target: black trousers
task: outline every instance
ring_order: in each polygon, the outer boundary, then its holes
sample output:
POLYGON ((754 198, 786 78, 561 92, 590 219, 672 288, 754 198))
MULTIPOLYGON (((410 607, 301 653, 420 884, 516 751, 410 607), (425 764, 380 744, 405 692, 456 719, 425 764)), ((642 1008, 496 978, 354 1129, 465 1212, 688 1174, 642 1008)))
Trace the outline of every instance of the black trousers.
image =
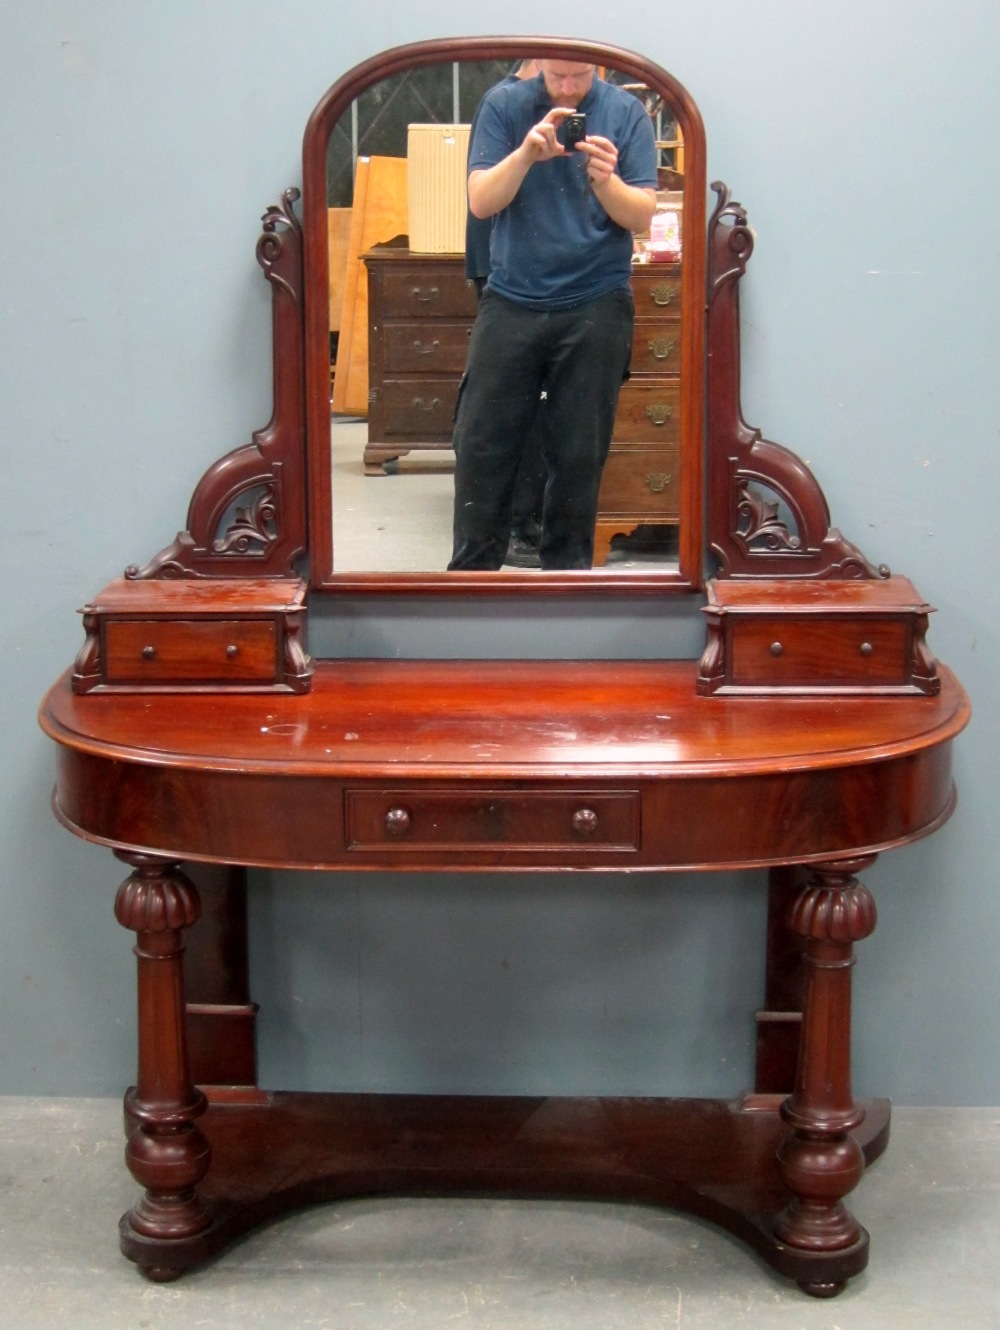
POLYGON ((508 548, 514 487, 522 450, 538 409, 541 388, 546 389, 543 459, 547 475, 543 503, 540 553, 542 569, 575 569, 592 567, 594 529, 601 475, 610 445, 618 397, 631 355, 633 308, 630 292, 622 289, 566 310, 534 312, 487 290, 482 297, 470 341, 466 370, 459 390, 453 437, 456 458, 453 556, 448 569, 499 569, 508 548))

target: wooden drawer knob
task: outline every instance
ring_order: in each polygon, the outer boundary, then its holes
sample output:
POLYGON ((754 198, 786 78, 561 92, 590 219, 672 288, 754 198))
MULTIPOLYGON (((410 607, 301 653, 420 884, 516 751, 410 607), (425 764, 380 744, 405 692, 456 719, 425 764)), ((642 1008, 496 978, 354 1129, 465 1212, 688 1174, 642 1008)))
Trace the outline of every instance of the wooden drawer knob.
POLYGON ((399 837, 408 833, 411 827, 411 818, 409 813, 404 807, 390 808, 385 817, 385 828, 388 836, 399 837))
POLYGON ((582 808, 574 813, 572 819, 573 830, 579 835, 584 836, 592 835, 597 831, 598 821, 597 813, 588 808, 582 808))

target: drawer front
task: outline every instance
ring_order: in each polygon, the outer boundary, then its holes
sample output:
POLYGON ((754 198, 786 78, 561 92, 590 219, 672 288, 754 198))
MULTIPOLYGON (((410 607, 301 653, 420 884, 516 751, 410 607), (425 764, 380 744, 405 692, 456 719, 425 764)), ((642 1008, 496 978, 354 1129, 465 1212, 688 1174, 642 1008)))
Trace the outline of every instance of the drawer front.
POLYGON ((110 683, 152 683, 206 681, 240 683, 273 681, 277 671, 277 632, 274 620, 164 620, 108 620, 104 626, 105 679, 110 683))
POLYGON ((817 682, 830 685, 901 684, 907 681, 908 627, 903 620, 851 619, 843 620, 791 619, 733 622, 731 629, 731 680, 734 684, 805 685, 817 682))
POLYGON ((668 518, 679 518, 679 449, 675 447, 664 449, 615 445, 609 454, 602 477, 599 502, 599 515, 602 519, 616 516, 668 518))
POLYGON ((386 439, 450 439, 460 376, 449 377, 429 377, 425 379, 385 380, 378 389, 379 419, 383 426, 381 436, 386 439))
POLYGON ((658 272, 655 266, 633 268, 631 283, 637 321, 655 315, 668 314, 679 318, 681 305, 681 278, 679 273, 658 272))
POLYGON ((453 324, 428 322, 395 322, 384 326, 384 369, 388 374, 441 373, 460 375, 464 371, 473 321, 453 324))
POLYGON ((381 297, 379 314, 383 318, 474 317, 477 309, 477 299, 474 287, 468 282, 460 264, 452 271, 421 272, 417 271, 388 271, 381 276, 381 297))
POLYGON ((359 851, 375 849, 412 853, 413 849, 467 851, 530 849, 534 851, 635 851, 639 849, 640 791, 573 791, 441 788, 412 790, 346 790, 346 841, 348 850, 359 851))
POLYGON ((676 376, 680 371, 680 324, 641 322, 635 322, 630 370, 632 374, 651 374, 676 376))
POLYGON ((659 382, 636 379, 623 384, 619 397, 613 436, 615 441, 657 444, 676 444, 679 440, 679 414, 680 390, 677 381, 659 382))

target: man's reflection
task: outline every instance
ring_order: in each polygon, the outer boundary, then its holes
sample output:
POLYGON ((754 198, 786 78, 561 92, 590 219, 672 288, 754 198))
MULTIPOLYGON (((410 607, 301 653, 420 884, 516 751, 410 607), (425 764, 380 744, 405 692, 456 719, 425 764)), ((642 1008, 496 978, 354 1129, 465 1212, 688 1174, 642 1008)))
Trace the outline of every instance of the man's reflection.
MULTIPOLYGON (((545 425, 545 397, 543 393, 521 449, 512 493, 509 541, 504 563, 511 566, 539 567, 543 504, 546 475, 542 443, 545 425)), ((477 218, 469 208, 467 213, 465 262, 467 278, 473 282, 478 299, 482 296, 490 271, 490 245, 493 217, 477 218)), ((540 71, 539 60, 525 59, 495 87, 537 77, 540 71)), ((482 100, 473 115, 470 128, 470 150, 482 107, 482 100)))
POLYGON ((469 207, 477 218, 492 218, 490 273, 472 333, 466 369, 459 392, 453 437, 456 457, 453 555, 449 569, 499 569, 507 552, 513 491, 520 457, 544 387, 547 398, 543 450, 546 473, 540 551, 542 569, 590 569, 601 472, 610 446, 618 395, 631 353, 633 311, 629 283, 634 232, 647 229, 655 206, 656 154, 651 123, 636 98, 597 77, 595 65, 543 60, 538 78, 501 84, 483 100, 469 153, 469 207), (567 151, 560 140, 560 126, 576 111, 586 115, 586 138, 567 151))

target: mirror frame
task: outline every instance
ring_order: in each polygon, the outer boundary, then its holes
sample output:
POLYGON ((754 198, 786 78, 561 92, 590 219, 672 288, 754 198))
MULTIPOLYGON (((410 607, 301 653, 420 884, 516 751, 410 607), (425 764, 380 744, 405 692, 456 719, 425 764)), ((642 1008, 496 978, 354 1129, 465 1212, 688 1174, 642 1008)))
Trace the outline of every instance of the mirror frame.
POLYGON ((305 421, 309 494, 310 581, 314 590, 331 592, 524 595, 694 592, 703 584, 705 452, 706 155, 704 127, 697 107, 683 86, 660 66, 633 52, 597 42, 552 37, 451 38, 401 46, 378 54, 352 69, 327 91, 309 118, 303 141, 302 229, 304 284, 305 421), (408 69, 443 62, 470 60, 517 60, 534 56, 596 63, 630 75, 660 92, 675 114, 685 142, 684 251, 681 273, 680 541, 678 567, 663 571, 591 570, 527 575, 516 572, 335 572, 330 434, 329 277, 326 174, 327 141, 334 126, 365 87, 408 69))

